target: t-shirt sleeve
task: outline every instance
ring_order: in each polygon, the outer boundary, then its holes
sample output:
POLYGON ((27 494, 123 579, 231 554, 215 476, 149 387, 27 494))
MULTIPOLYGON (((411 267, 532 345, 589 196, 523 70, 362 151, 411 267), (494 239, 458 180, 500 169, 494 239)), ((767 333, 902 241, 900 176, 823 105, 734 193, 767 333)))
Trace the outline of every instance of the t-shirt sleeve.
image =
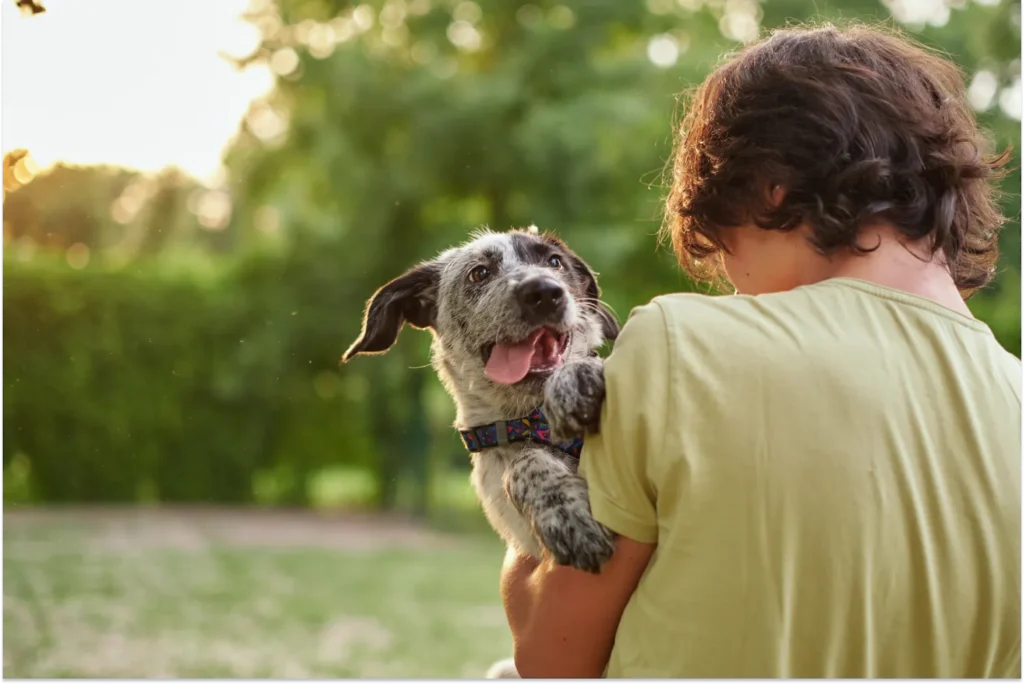
POLYGON ((605 364, 606 398, 602 407, 599 433, 587 435, 581 455, 580 473, 588 483, 591 507, 594 518, 616 533, 640 542, 653 543, 657 541, 656 490, 648 474, 650 462, 663 447, 669 396, 670 356, 668 331, 664 315, 658 303, 654 302, 632 310, 605 364))

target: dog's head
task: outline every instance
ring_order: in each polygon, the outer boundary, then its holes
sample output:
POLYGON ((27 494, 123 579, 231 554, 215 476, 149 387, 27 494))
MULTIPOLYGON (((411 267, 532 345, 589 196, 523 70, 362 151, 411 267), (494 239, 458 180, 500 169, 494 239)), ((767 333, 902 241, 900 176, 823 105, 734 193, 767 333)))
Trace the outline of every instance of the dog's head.
POLYGON ((604 340, 614 340, 620 328, 615 317, 599 300, 600 292, 594 272, 557 237, 532 231, 482 232, 466 243, 412 269, 379 289, 367 303, 362 334, 344 354, 343 362, 359 354, 383 353, 394 344, 403 325, 431 329, 435 336, 435 364, 457 392, 489 390, 515 403, 539 396, 546 378, 565 361, 591 355, 604 340))

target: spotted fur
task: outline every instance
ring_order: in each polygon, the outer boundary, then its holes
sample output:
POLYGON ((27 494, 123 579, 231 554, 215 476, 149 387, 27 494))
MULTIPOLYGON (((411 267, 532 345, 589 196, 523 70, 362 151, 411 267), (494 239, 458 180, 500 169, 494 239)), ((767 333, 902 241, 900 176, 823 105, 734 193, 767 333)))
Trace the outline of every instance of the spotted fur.
MULTIPOLYGON (((595 273, 558 238, 532 230, 498 233, 485 230, 474 235, 469 241, 415 267, 380 288, 368 302, 361 335, 345 353, 344 362, 359 354, 379 354, 391 347, 405 323, 432 331, 432 364, 457 407, 456 427, 461 429, 521 417, 542 404, 556 442, 596 428, 604 393, 603 365, 595 350, 606 340, 614 340, 620 328, 615 317, 601 301, 595 273), (570 335, 564 364, 547 377, 525 379, 513 385, 495 384, 484 375, 487 345, 523 339, 538 326, 526 319, 515 290, 527 279, 544 276, 555 279, 568 295, 561 316, 544 324, 570 335), (470 275, 478 267, 488 268, 489 277, 482 283, 474 283, 470 275), (559 266, 553 267, 551 257, 558 256, 559 266)), ((613 533, 592 518, 585 481, 576 474, 577 461, 554 447, 520 442, 473 453, 471 481, 489 523, 509 546, 539 559, 549 553, 558 563, 597 573, 613 551, 613 533)), ((491 677, 515 677, 514 667, 508 662, 497 664, 491 677)))
MULTIPOLYGON (((619 333, 616 318, 599 300, 600 292, 594 272, 560 240, 552 235, 518 230, 499 233, 484 230, 473 236, 471 240, 415 267, 380 288, 368 302, 361 335, 343 357, 346 362, 357 354, 378 354, 390 349, 404 323, 433 331, 432 361, 457 408, 456 427, 464 428, 523 416, 542 403, 555 435, 570 437, 596 425, 604 392, 602 362, 596 355, 596 348, 619 333), (561 319, 551 323, 570 335, 565 364, 548 378, 528 378, 512 386, 493 383, 484 374, 486 346, 495 342, 523 339, 537 326, 527 321, 513 293, 522 280, 540 274, 556 279, 569 295, 561 319), (482 286, 471 283, 470 272, 481 265, 494 274, 482 286), (561 267, 552 267, 551 256, 559 256, 561 267)), ((555 449, 541 445, 518 443, 473 454, 472 481, 489 522, 509 545, 539 558, 546 548, 558 562, 596 573, 611 551, 611 534, 591 519, 585 483, 575 472, 576 462, 555 449)))

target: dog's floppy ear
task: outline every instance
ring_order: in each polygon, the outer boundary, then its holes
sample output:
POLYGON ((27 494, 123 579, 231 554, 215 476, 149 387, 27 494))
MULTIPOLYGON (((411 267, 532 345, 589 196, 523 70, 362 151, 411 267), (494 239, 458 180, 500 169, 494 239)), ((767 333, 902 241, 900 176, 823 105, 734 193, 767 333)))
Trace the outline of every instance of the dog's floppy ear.
POLYGON ((595 313, 599 316, 604 339, 608 341, 614 341, 617 337, 620 331, 620 326, 616 316, 604 302, 598 301, 595 313))
POLYGON ((360 354, 379 354, 385 352, 394 344, 403 325, 407 323, 416 328, 430 328, 435 324, 437 312, 437 296, 441 266, 436 260, 418 265, 377 290, 367 303, 361 335, 342 356, 343 363, 360 354))
POLYGON ((616 316, 604 302, 600 301, 601 292, 597 282, 596 275, 585 262, 577 257, 575 261, 574 269, 577 275, 582 278, 585 284, 585 291, 588 302, 588 308, 592 309, 599 319, 604 339, 610 341, 614 341, 621 330, 616 316))

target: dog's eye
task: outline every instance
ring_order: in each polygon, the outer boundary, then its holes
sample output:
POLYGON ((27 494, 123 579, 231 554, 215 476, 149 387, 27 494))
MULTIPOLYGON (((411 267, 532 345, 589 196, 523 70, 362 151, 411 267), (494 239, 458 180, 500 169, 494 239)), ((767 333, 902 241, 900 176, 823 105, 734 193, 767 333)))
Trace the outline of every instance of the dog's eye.
POLYGON ((478 283, 487 278, 490 274, 489 269, 485 266, 478 266, 469 273, 469 280, 474 283, 478 283))
POLYGON ((556 254, 549 257, 548 263, 550 267, 557 268, 562 268, 562 260, 560 256, 556 254))

